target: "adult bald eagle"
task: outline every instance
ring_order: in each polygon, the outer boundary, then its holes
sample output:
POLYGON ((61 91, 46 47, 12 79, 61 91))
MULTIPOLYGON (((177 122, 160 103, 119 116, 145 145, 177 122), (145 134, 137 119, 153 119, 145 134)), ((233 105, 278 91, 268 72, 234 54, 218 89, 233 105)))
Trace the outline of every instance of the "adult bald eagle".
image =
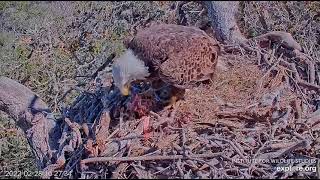
POLYGON ((125 43, 127 51, 114 62, 112 71, 115 85, 120 89, 123 95, 128 95, 130 91, 130 83, 136 80, 142 80, 152 78, 157 78, 168 84, 180 89, 185 89, 194 87, 199 82, 210 79, 214 73, 217 63, 219 52, 219 46, 216 40, 209 36, 203 31, 196 27, 189 27, 180 25, 168 24, 157 24, 138 32, 129 42, 125 43))

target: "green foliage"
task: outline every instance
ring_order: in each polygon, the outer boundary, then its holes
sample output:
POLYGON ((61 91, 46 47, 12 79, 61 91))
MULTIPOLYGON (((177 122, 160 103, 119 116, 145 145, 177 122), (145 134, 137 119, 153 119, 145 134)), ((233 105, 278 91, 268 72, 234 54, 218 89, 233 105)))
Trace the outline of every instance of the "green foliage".
POLYGON ((37 169, 34 157, 26 140, 23 135, 15 126, 13 122, 11 122, 9 118, 0 117, 0 169, 1 173, 0 178, 27 178, 29 179, 33 177, 26 177, 21 174, 21 176, 16 176, 9 172, 37 171, 37 169))
POLYGON ((9 3, 6 1, 0 1, 0 11, 2 11, 6 9, 7 8, 9 3))

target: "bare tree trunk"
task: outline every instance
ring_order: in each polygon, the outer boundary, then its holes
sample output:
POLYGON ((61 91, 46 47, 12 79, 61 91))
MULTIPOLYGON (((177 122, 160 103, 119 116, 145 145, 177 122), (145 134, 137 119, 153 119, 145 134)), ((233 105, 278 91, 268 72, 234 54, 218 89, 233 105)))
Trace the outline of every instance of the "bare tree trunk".
POLYGON ((29 143, 36 158, 38 168, 42 169, 55 160, 50 158, 54 157, 53 156, 54 150, 56 150, 58 146, 57 142, 61 134, 59 131, 59 127, 48 109, 48 106, 34 93, 26 87, 15 81, 5 77, 0 77, 0 110, 6 113, 16 121, 16 123, 25 133, 29 143))
POLYGON ((241 43, 239 44, 246 42, 246 38, 242 35, 237 24, 235 16, 238 12, 239 5, 239 1, 204 1, 203 3, 206 7, 211 24, 215 32, 215 35, 218 40, 219 41, 226 44, 237 43, 241 43))

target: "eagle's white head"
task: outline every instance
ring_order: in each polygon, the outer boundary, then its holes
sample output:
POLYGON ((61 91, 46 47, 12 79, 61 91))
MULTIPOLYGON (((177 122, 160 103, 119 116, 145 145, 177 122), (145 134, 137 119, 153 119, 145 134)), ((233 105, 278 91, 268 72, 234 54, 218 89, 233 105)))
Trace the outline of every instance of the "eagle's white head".
POLYGON ((130 89, 130 83, 136 80, 143 80, 151 74, 147 71, 150 69, 146 66, 144 62, 134 55, 133 51, 130 49, 127 50, 118 58, 114 61, 112 68, 112 73, 115 86, 119 88, 122 94, 126 96, 129 95, 130 89))

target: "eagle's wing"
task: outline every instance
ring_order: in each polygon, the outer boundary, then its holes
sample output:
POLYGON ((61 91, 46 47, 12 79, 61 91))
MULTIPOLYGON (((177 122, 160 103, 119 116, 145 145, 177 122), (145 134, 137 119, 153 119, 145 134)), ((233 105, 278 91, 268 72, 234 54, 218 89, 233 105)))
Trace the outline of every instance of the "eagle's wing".
POLYGON ((195 27, 190 27, 168 24, 153 25, 149 28, 139 32, 137 34, 127 45, 127 47, 133 50, 135 54, 147 64, 150 68, 151 73, 158 73, 159 77, 164 81, 178 87, 185 87, 185 88, 193 86, 197 82, 208 79, 214 72, 218 57, 219 51, 219 47, 216 41, 210 37, 203 31, 195 27))

